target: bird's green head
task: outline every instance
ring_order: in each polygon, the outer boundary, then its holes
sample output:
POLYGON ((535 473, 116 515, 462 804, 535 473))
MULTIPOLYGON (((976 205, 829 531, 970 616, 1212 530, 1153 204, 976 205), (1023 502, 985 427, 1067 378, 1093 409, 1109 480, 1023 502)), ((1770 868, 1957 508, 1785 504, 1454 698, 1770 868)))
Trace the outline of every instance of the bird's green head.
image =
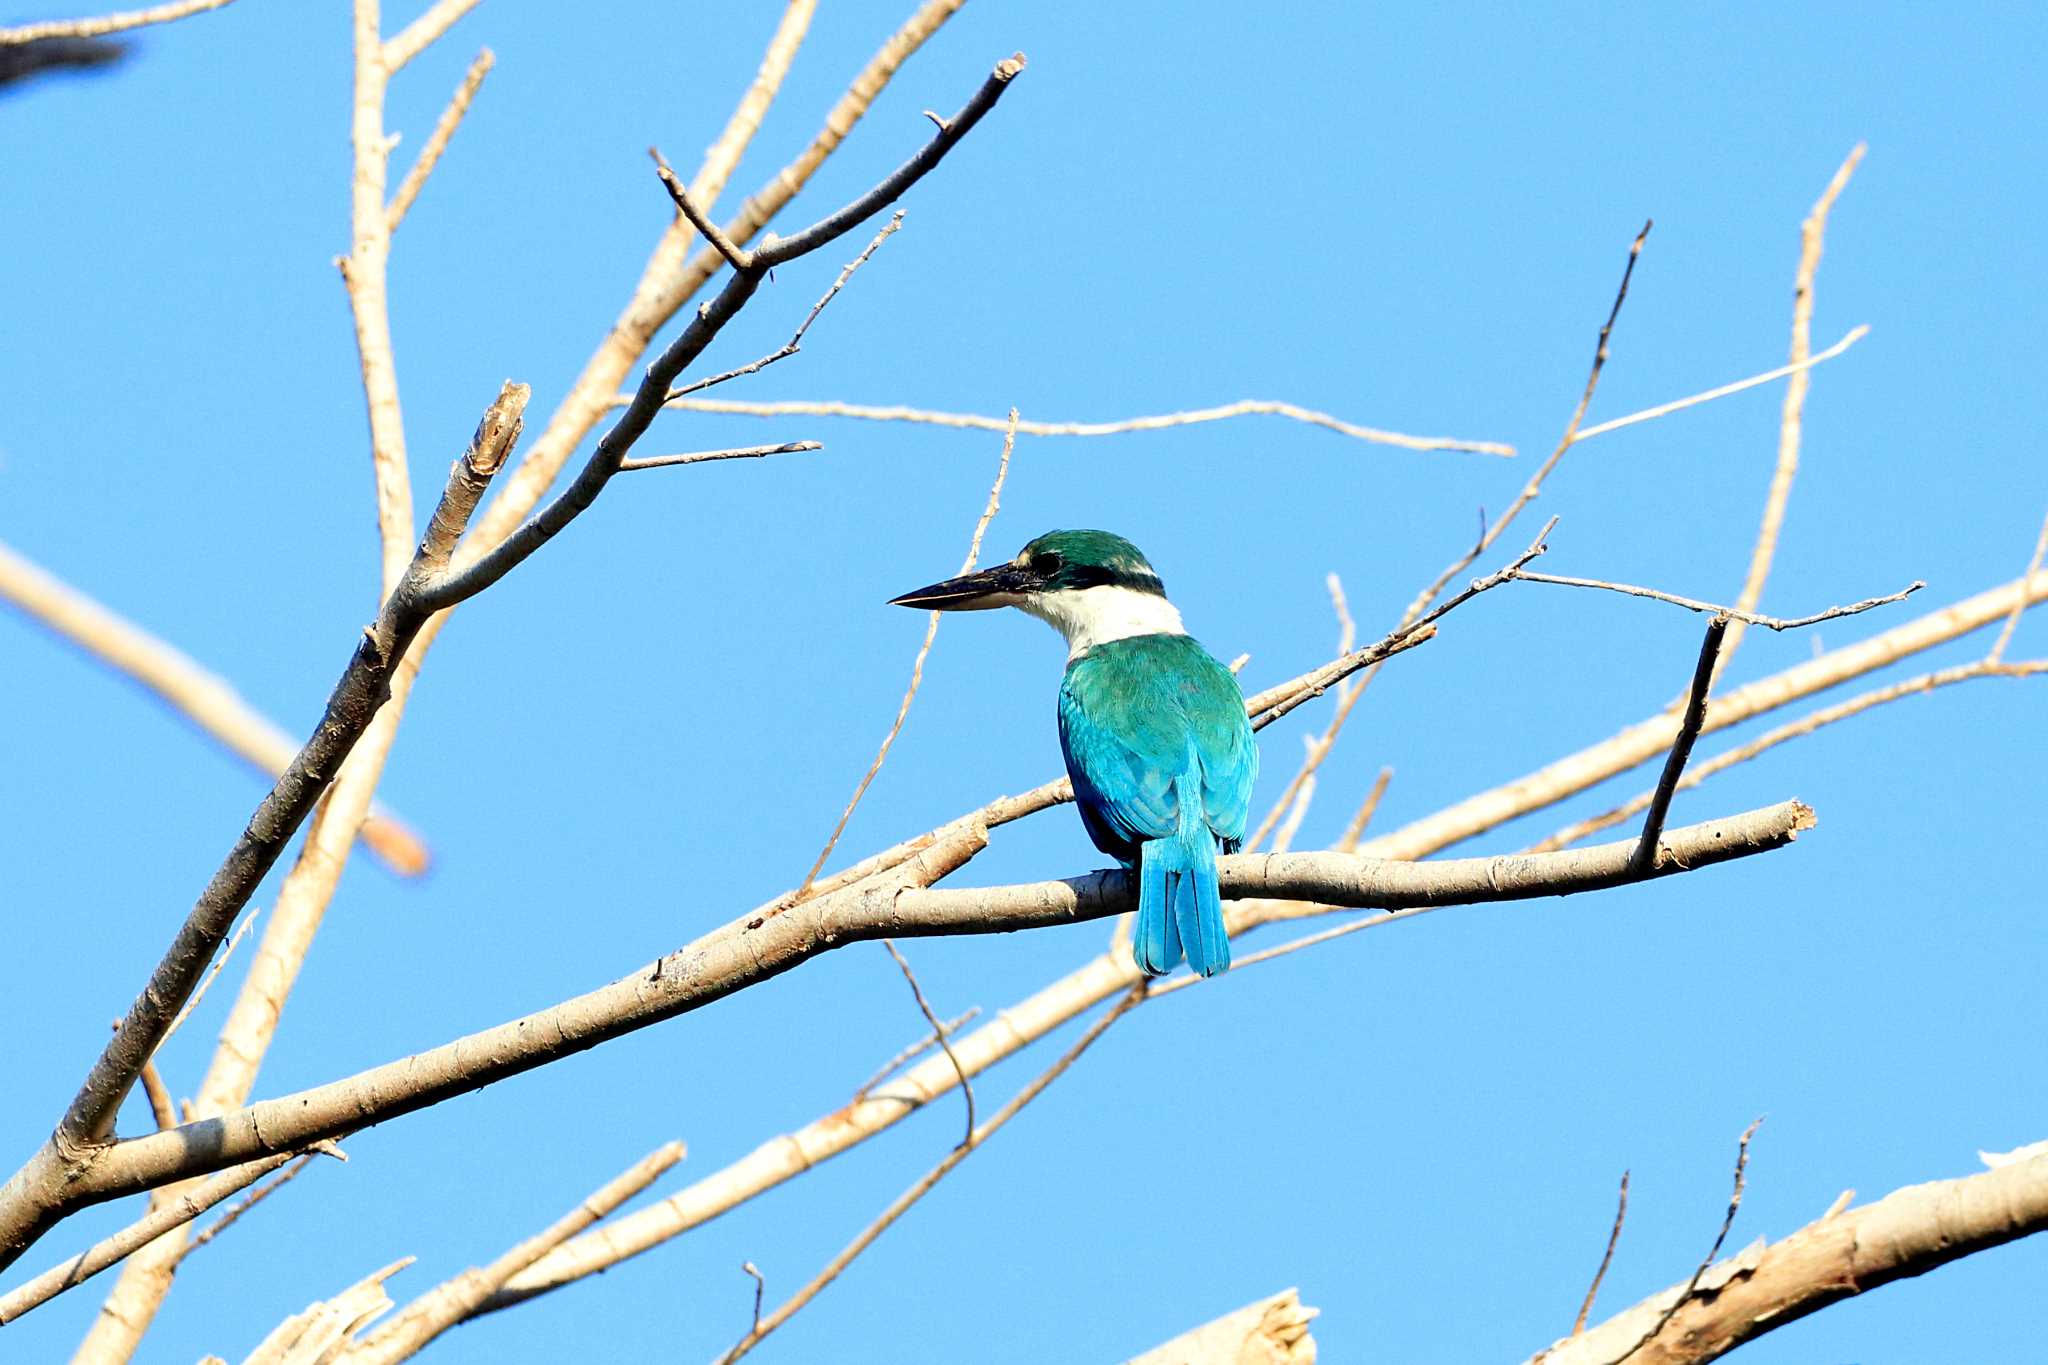
POLYGON ((1005 606, 1028 606, 1053 594, 1076 593, 1096 588, 1119 589, 1164 600, 1165 592, 1159 576, 1136 546, 1121 536, 1102 530, 1055 530, 1033 539, 1008 563, 929 585, 892 599, 890 604, 922 609, 977 610, 1005 606))

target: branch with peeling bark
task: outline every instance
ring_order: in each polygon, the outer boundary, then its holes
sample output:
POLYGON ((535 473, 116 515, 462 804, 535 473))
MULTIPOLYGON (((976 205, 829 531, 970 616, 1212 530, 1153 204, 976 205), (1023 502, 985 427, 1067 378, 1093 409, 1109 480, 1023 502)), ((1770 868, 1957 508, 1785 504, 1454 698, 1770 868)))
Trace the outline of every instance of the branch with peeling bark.
POLYGON ((1630 1365, 1689 1365, 1714 1360, 1748 1341, 1857 1294, 1938 1268, 1952 1261, 2048 1229, 2048 1152, 2041 1152, 1971 1176, 1906 1187, 1861 1208, 1832 1209, 1820 1219, 1773 1243, 1760 1242, 1580 1334, 1560 1341, 1531 1360, 1546 1365, 1613 1365, 1637 1342, 1630 1365))

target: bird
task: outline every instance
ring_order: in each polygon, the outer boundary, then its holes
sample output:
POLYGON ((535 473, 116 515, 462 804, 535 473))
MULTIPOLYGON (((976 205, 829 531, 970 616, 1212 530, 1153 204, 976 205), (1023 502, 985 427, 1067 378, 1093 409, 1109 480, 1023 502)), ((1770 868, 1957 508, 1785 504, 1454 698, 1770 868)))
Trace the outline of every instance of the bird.
POLYGON ((1227 970, 1232 957, 1219 894, 1216 854, 1241 848, 1260 759, 1236 677, 1187 633, 1152 564, 1128 539, 1103 530, 1054 530, 1032 540, 1008 563, 931 584, 891 599, 890 606, 953 611, 1015 607, 1055 627, 1070 647, 1058 698, 1059 736, 1082 822, 1095 847, 1137 874, 1140 908, 1131 946, 1135 963, 1148 977, 1166 974, 1183 960, 1204 978, 1227 970))

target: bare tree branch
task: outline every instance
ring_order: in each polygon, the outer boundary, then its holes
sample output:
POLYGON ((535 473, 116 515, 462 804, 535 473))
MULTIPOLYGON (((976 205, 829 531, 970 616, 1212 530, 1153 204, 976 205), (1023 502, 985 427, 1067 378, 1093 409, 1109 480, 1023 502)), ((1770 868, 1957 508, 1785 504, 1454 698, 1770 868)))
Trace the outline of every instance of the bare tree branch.
POLYGON ((479 51, 437 122, 416 160, 406 173, 386 210, 387 236, 395 232, 441 157, 479 89, 495 62, 493 51, 486 47, 479 51))
POLYGON ((179 0, 140 10, 120 12, 98 17, 40 22, 9 28, 0 28, 0 46, 12 46, 58 38, 90 38, 173 21, 226 6, 232 0, 179 0))
POLYGON ((1647 870, 1659 861, 1661 837, 1672 796, 1703 725, 1716 663, 1729 622, 1727 616, 1717 613, 1707 626, 1685 710, 1662 773, 1651 799, 1633 860, 1636 866, 1647 870))
MULTIPOLYGON (((1391 858, 1422 858, 1528 812, 1546 807, 1667 751, 1678 729, 1679 716, 1665 710, 1597 743, 1487 791, 1474 795, 1360 846, 1364 852, 1391 858)), ((1702 734, 1711 734, 1965 634, 2004 617, 2018 603, 2048 601, 2048 571, 1976 594, 1887 631, 1718 696, 1706 719, 1702 734)))
POLYGON ((818 441, 804 440, 779 444, 624 459, 620 461, 619 472, 659 468, 736 459, 759 458, 782 454, 818 451, 824 448, 818 441))
POLYGON ((753 295, 769 271, 831 243, 889 205, 932 170, 999 100, 1013 78, 1024 69, 1021 54, 1002 61, 944 131, 863 196, 792 236, 772 240, 752 252, 747 269, 735 271, 719 294, 703 306, 649 370, 634 399, 599 443, 578 477, 550 504, 482 553, 426 589, 424 604, 434 611, 453 606, 498 581, 593 503, 631 447, 652 421, 677 375, 695 360, 753 295))
MULTIPOLYGON (((252 708, 223 678, 205 669, 192 658, 44 570, 5 545, 0 545, 0 595, 36 622, 144 686, 206 734, 274 779, 288 767, 298 745, 282 728, 252 708)), ((361 840, 392 870, 403 876, 419 876, 430 864, 430 854, 422 839, 391 811, 373 804, 360 832, 361 840)))
POLYGON ((0 1190, 0 1265, 10 1264, 67 1209, 71 1176, 103 1152, 117 1111, 176 1014, 191 994, 249 897, 326 790, 328 781, 369 727, 407 645, 428 617, 418 599, 445 569, 455 542, 517 437, 528 389, 509 383, 487 412, 469 449, 451 470, 447 487, 412 565, 361 640, 329 699, 318 729, 262 803, 207 886, 51 1137, 0 1190))
POLYGON ((1859 325, 1846 334, 1834 345, 1801 361, 1783 366, 1686 397, 1661 404, 1579 430, 1573 444, 1582 443, 1602 435, 1739 393, 1788 376, 1809 370, 1837 357, 1869 334, 1868 325, 1859 325))
MULTIPOLYGON (((70 1179, 68 1207, 119 1197, 402 1115, 703 1006, 847 943, 880 938, 996 933, 1104 918, 1130 909, 1136 900, 1129 876, 1121 870, 1044 883, 961 891, 926 889, 979 852, 987 837, 977 832, 926 851, 888 874, 781 910, 754 912, 613 983, 538 1013, 319 1087, 255 1104, 238 1112, 114 1144, 70 1179)), ((1333 853, 1234 855, 1217 860, 1222 893, 1228 899, 1260 898, 1386 909, 1483 903, 1580 893, 1693 870, 1782 847, 1813 824, 1809 808, 1790 802, 1666 833, 1671 857, 1645 874, 1632 869, 1633 840, 1537 857, 1521 855, 1408 864, 1333 853)))
POLYGON ((1906 1187, 1861 1208, 1836 1209, 1775 1243, 1758 1244, 1710 1268, 1688 1296, 1685 1283, 1672 1286, 1579 1336, 1560 1341, 1539 1357, 1547 1365, 1613 1365, 1628 1344, 1672 1308, 1666 1328, 1635 1355, 1633 1365, 1692 1365, 1716 1359, 1745 1343, 1845 1299, 1895 1281, 1920 1275, 1957 1259, 2048 1229, 2048 1151, 1970 1176, 1906 1187))
POLYGON ((967 1138, 899 1197, 796 1294, 764 1318, 757 1316, 755 1326, 721 1358, 718 1365, 732 1365, 811 1301, 914 1204, 1064 1073, 1109 1027, 1146 997, 1146 987, 1143 981, 1126 993, 1121 1001, 1101 1017, 1056 1062, 1009 1101, 984 1126, 970 1130, 967 1138))
MULTIPOLYGON (((933 646, 943 613, 935 610, 928 613, 927 629, 914 659, 911 677, 894 718, 874 759, 860 780, 834 827, 795 893, 799 899, 807 895, 827 860, 836 847, 860 801, 879 772, 902 729, 921 683, 925 663, 933 646)), ((976 565, 987 528, 1000 507, 1000 496, 1007 479, 1015 444, 1014 428, 1006 435, 999 458, 999 466, 983 510, 974 527, 960 573, 969 573, 976 565)))
POLYGON ((1641 1339, 1625 1351, 1616 1365, 1629 1360, 1658 1337, 1675 1313, 1694 1293, 1718 1256, 1738 1213, 1745 1189, 1745 1177, 1750 1142, 1763 1121, 1760 1116, 1750 1124, 1740 1136, 1733 1178, 1733 1188, 1722 1223, 1708 1252, 1669 1309, 1652 1324, 1641 1339))
POLYGON ((1602 1258, 1576 1316, 1572 1330, 1573 1337, 1582 1334, 1604 1278, 1611 1264, 1626 1217, 1630 1176, 1630 1172, 1625 1170, 1620 1179, 1616 1210, 1602 1258))
MULTIPOLYGON (((1791 374, 1784 394, 1776 465, 1751 560, 1733 615, 1740 624, 1758 605, 1771 568, 1800 457, 1804 403, 1810 386, 1810 372, 1802 366, 1791 374)), ((1796 367, 1809 360, 1814 282, 1822 253, 1827 216, 1866 151, 1861 142, 1850 151, 1801 225, 1801 252, 1796 271, 1789 360, 1796 367)), ((1743 623, 1730 630, 1719 668, 1724 669, 1736 653, 1746 632, 1743 623)))
POLYGON ((1301 1304, 1297 1290, 1289 1289, 1226 1315, 1130 1359, 1124 1365, 1314 1365, 1319 1355, 1309 1327, 1319 1311, 1301 1304))
MULTIPOLYGON (((1500 443, 1443 437, 1421 437, 1360 425, 1291 403, 1248 399, 1207 408, 1093 423, 1022 420, 1018 425, 1019 434, 1046 437, 1091 437, 1168 429, 1254 415, 1272 415, 1319 427, 1365 442, 1423 451, 1459 451, 1513 457, 1514 447, 1500 443)), ((690 398, 678 395, 668 405, 681 410, 752 416, 810 415, 934 425, 950 428, 1001 431, 1008 425, 1005 418, 973 414, 950 413, 903 406, 880 406, 812 400, 752 401, 690 398)))
POLYGON ((1766 627, 1776 632, 1807 627, 1818 623, 1858 614, 1882 606, 1897 603, 1926 587, 1925 582, 1917 580, 1898 592, 1828 609, 1807 616, 1791 619, 1759 615, 1738 608, 1701 601, 1640 586, 1598 580, 1513 570, 1509 576, 1522 581, 1603 590, 1674 604, 1690 610, 1766 627))
POLYGON ((473 1268, 418 1297, 370 1335, 339 1353, 336 1365, 387 1365, 408 1358, 467 1316, 509 1278, 564 1241, 605 1218, 683 1159, 686 1150, 680 1141, 671 1141, 644 1157, 596 1191, 543 1231, 515 1245, 487 1266, 473 1268))
POLYGON ((86 1281, 170 1229, 190 1222, 217 1204, 248 1187, 299 1154, 291 1152, 267 1156, 221 1173, 198 1190, 156 1205, 140 1219, 75 1256, 0 1296, 0 1325, 10 1323, 59 1294, 86 1281))
POLYGON ((423 52, 449 30, 452 25, 476 7, 480 0, 435 0, 428 10, 390 40, 382 44, 379 63, 387 75, 394 74, 423 52))
MULTIPOLYGON (((2048 659, 2014 663, 1993 663, 1983 660, 1909 678, 1810 713, 1689 769, 1675 789, 1688 790, 1714 775, 1791 740, 1811 735, 1820 729, 1878 706, 1955 683, 1985 678, 2024 678, 2048 673, 2048 659)), ((1606 812, 1574 823, 1523 851, 1535 853, 1566 847, 1625 820, 1647 808, 1653 792, 1645 792, 1606 812)))

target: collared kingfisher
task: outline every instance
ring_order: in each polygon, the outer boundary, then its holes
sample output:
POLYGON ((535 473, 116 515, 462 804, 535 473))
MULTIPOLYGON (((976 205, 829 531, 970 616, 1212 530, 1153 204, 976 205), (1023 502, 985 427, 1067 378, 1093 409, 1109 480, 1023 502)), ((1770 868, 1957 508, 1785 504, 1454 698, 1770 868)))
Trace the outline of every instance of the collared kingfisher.
POLYGON ((1218 888, 1215 853, 1237 851, 1244 837, 1259 757, 1235 676, 1188 635, 1152 566, 1129 540, 1100 530, 1066 530, 1036 537, 1009 563, 923 587, 892 599, 893 606, 971 611, 1012 605, 1054 626, 1067 640, 1070 651, 1057 705, 1062 750, 1084 826, 1095 846, 1138 874, 1139 906, 1133 960, 1148 976, 1166 973, 1184 958, 1205 978, 1227 970, 1231 956, 1218 888))

